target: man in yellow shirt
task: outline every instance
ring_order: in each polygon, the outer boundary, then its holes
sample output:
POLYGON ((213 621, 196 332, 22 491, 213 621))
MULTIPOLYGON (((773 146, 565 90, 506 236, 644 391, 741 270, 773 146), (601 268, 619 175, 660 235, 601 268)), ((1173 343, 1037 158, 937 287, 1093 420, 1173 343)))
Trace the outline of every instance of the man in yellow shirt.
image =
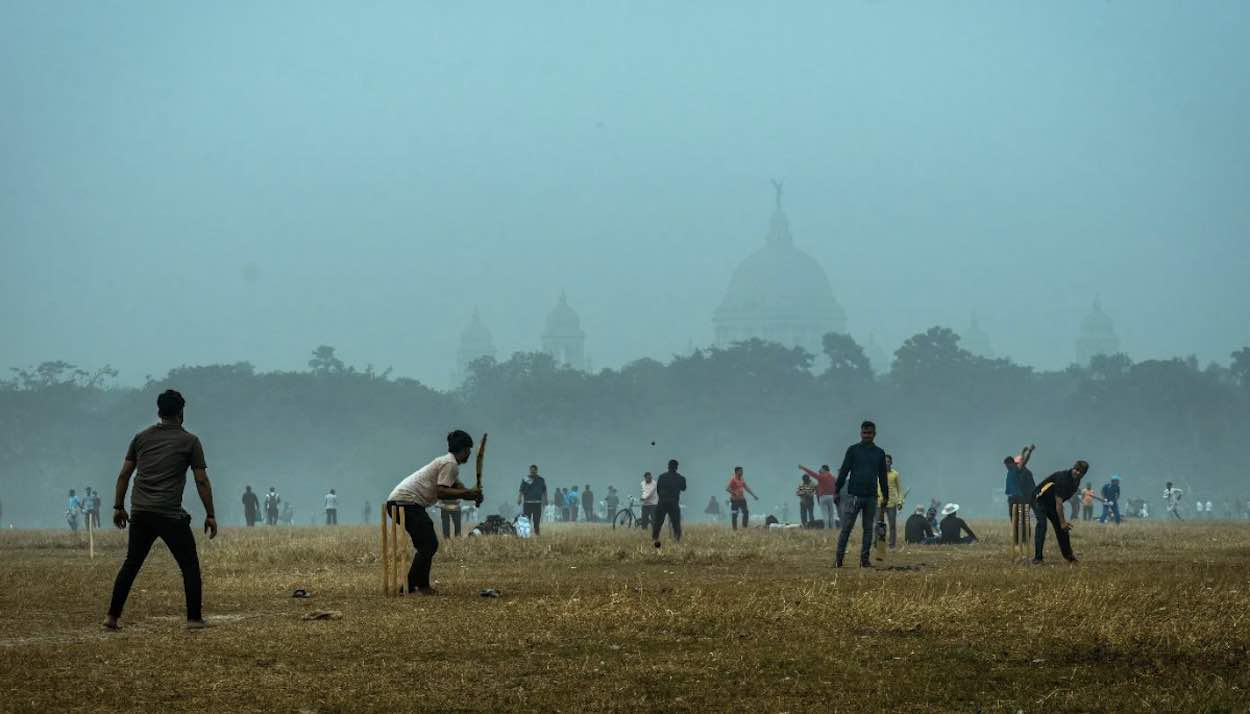
POLYGON ((882 499, 880 487, 878 485, 878 520, 888 522, 888 541, 890 549, 894 549, 896 545, 896 526, 897 514, 904 504, 904 494, 901 484, 901 478, 899 472, 893 467, 892 456, 886 454, 885 461, 887 470, 888 502, 882 499))

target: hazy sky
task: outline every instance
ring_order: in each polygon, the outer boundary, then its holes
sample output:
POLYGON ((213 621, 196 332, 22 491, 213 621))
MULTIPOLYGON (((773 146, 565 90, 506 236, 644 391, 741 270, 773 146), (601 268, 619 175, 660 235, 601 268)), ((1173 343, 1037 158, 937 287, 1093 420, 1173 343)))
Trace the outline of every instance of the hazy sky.
POLYGON ((1069 363, 1076 326, 1098 293, 1133 358, 1190 353, 1219 361, 1250 340, 1250 13, 1244 2, 947 2, 747 3, 297 3, 41 2, 0 3, 0 368, 54 359, 118 367, 126 384, 184 363, 250 360, 263 369, 303 367, 313 346, 332 343, 351 364, 373 363, 439 386, 447 384, 461 327, 478 305, 502 355, 536 347, 545 317, 563 288, 581 315, 596 368, 710 343, 711 318, 736 263, 762 243, 772 203, 770 176, 786 179, 786 206, 796 241, 828 270, 852 334, 888 348, 935 323, 962 329, 975 308, 998 353, 1049 369, 1069 363))

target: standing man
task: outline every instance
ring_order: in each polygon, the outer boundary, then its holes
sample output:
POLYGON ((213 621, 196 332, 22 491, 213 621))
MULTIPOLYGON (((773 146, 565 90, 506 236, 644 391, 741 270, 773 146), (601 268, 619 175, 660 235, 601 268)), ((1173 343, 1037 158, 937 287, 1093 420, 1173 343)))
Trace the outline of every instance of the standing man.
POLYGON ((325 522, 326 526, 337 525, 337 497, 335 489, 332 488, 324 497, 325 522))
POLYGON ((1092 513, 1093 509, 1093 503, 1095 499, 1094 491, 1089 484, 1085 484, 1081 492, 1080 498, 1081 506, 1081 519, 1084 521, 1089 521, 1093 519, 1092 513))
POLYGON ((70 489, 66 507, 66 516, 67 524, 73 533, 77 533, 79 516, 82 510, 82 504, 74 489, 70 489))
POLYGON ((363 523, 368 524, 372 524, 372 508, 370 503, 367 499, 364 503, 363 508, 362 514, 363 518, 363 523))
POLYGON ((185 594, 187 626, 191 628, 203 627, 201 576, 194 535, 190 527, 191 517, 181 508, 187 468, 192 470, 197 491, 205 510, 204 530, 212 540, 218 532, 211 488, 207 475, 204 451, 199 438, 183 428, 185 400, 176 390, 166 390, 157 399, 159 423, 137 434, 130 443, 116 484, 112 521, 120 529, 130 528, 126 558, 116 578, 105 625, 110 630, 120 629, 118 622, 134 580, 155 541, 160 538, 169 549, 181 571, 185 594), (125 498, 131 477, 136 472, 130 515, 125 509, 125 498))
POLYGON ((657 484, 653 478, 650 471, 644 473, 640 488, 641 502, 640 500, 641 510, 640 527, 645 528, 649 527, 655 518, 658 502, 657 484))
POLYGON ((548 501, 547 486, 536 465, 530 465, 528 474, 521 481, 518 493, 517 503, 522 506, 523 515, 530 521, 535 535, 540 535, 540 527, 543 511, 548 501))
POLYGON ((1184 520, 1179 513, 1179 503, 1183 493, 1181 489, 1174 488, 1173 483, 1169 481, 1166 484, 1163 494, 1167 510, 1176 520, 1184 520))
POLYGON ((829 465, 821 465, 819 472, 813 471, 801 465, 799 467, 803 472, 816 481, 817 486, 816 497, 822 512, 824 529, 837 527, 838 521, 835 516, 835 503, 837 499, 837 480, 830 470, 829 465))
POLYGON ((251 485, 246 485, 244 493, 242 497, 242 504, 244 508, 245 520, 247 527, 253 527, 255 523, 259 518, 259 514, 260 508, 259 499, 253 491, 251 485))
POLYGON ((1042 481, 1037 487, 1034 493, 1034 509, 1037 520, 1035 531, 1035 553, 1034 564, 1041 564, 1043 560, 1043 551, 1047 529, 1047 520, 1054 527, 1062 555, 1070 563, 1077 562, 1071 547, 1069 534, 1072 524, 1065 519, 1064 503, 1075 495, 1080 485, 1080 480, 1089 471, 1089 464, 1083 460, 1078 460, 1071 469, 1055 472, 1042 481))
MULTIPOLYGON (((455 537, 460 537, 461 529, 461 521, 462 517, 460 500, 456 499, 440 499, 438 503, 441 518, 442 530, 445 539, 451 539, 453 532, 453 525, 455 537)), ((454 485, 461 488, 464 485, 458 482, 454 485)))
POLYGON ((582 507, 584 518, 587 522, 595 522, 596 520, 594 495, 593 495, 590 484, 586 484, 582 493, 582 507))
POLYGON ((680 494, 686 490, 686 479, 677 470, 679 463, 675 460, 669 460, 666 472, 660 475, 656 482, 657 505, 652 525, 652 537, 655 548, 661 548, 660 535, 665 518, 670 519, 672 532, 675 541, 680 542, 682 533, 681 527, 680 494))
POLYGON ((870 553, 872 542, 873 519, 878 493, 888 502, 890 497, 885 452, 875 444, 876 428, 874 422, 865 420, 861 425, 861 441, 848 447, 838 473, 835 489, 839 493, 846 484, 849 503, 842 504, 843 519, 837 542, 834 567, 841 568, 850 535, 857 517, 862 517, 862 537, 860 561, 861 567, 871 568, 870 553))
POLYGON ((1035 487, 1034 478, 1031 471, 1027 469, 1027 464, 1035 449, 1035 445, 1030 445, 1023 448, 1019 455, 1005 457, 1003 463, 1007 470, 1005 492, 1009 505, 1009 518, 1011 507, 1019 505, 1031 505, 1032 493, 1035 487))
POLYGON ((578 488, 575 484, 566 494, 566 500, 569 510, 569 518, 570 522, 576 522, 578 517, 579 495, 578 488))
POLYGON ((271 486, 265 498, 264 505, 267 524, 271 526, 277 525, 279 518, 279 506, 281 503, 281 499, 277 493, 275 487, 271 486))
POLYGON ((730 495, 731 513, 731 522, 733 530, 738 530, 738 513, 742 512, 742 525, 745 530, 749 524, 749 512, 745 494, 749 493, 757 501, 758 497, 745 482, 742 466, 736 466, 725 490, 730 495))
POLYGON ((100 524, 101 497, 98 490, 88 489, 89 493, 89 503, 88 501, 92 529, 98 529, 100 524))
POLYGON ((614 486, 609 485, 604 501, 608 524, 614 523, 619 507, 619 496, 614 486))
POLYGON ((892 457, 888 453, 885 457, 887 470, 887 480, 889 495, 888 502, 879 490, 878 497, 878 505, 882 512, 878 520, 888 521, 888 544, 890 549, 894 549, 896 545, 896 525, 897 513, 903 506, 903 491, 901 485, 901 477, 898 471, 893 468, 892 457))
POLYGON ((388 496, 386 506, 392 508, 397 506, 403 509, 404 526, 416 551, 407 577, 407 593, 417 592, 428 595, 435 593, 430 586, 430 572, 433 558, 438 549, 438 542, 433 523, 426 510, 440 500, 454 499, 481 502, 482 493, 475 489, 468 489, 458 485, 459 466, 469 460, 473 444, 472 438, 465 431, 455 430, 447 435, 448 452, 436 458, 401 481, 388 496))
POLYGON ((796 491, 796 495, 799 499, 800 503, 800 518, 802 527, 808 528, 810 523, 814 520, 814 509, 817 487, 809 474, 805 473, 801 475, 801 482, 796 491))
POLYGON ((1111 477, 1111 481, 1103 486, 1102 491, 1102 496, 1104 500, 1103 509, 1099 519, 1099 523, 1105 523, 1109 516, 1114 516, 1114 522, 1118 525, 1121 521, 1118 505, 1118 500, 1120 496, 1120 477, 1116 474, 1111 477))

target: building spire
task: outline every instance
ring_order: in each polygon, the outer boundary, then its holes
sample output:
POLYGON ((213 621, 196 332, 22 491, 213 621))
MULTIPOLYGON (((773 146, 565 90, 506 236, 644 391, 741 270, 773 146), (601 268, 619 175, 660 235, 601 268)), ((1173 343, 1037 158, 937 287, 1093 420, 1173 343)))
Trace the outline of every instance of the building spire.
POLYGON ((782 208, 782 197, 784 186, 784 180, 770 179, 775 192, 775 205, 766 240, 768 244, 792 244, 792 237, 790 233, 788 220, 782 208))

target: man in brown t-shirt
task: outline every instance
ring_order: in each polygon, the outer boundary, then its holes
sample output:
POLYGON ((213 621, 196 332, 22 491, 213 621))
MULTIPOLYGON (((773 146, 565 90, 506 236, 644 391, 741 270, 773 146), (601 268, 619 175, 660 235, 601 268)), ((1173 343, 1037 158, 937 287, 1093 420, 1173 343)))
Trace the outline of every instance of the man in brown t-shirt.
POLYGON ((211 488, 206 472, 204 452, 198 437, 182 428, 185 400, 176 390, 166 390, 157 399, 159 423, 139 433, 132 439, 117 480, 112 522, 121 530, 130 525, 127 556, 116 579, 105 627, 119 630, 118 621, 133 582, 156 539, 164 541, 180 568, 184 580, 188 627, 204 627, 201 610, 201 577, 195 541, 190 525, 190 516, 181 508, 187 468, 192 469, 197 490, 206 512, 204 530, 212 539, 217 532, 211 488), (131 498, 131 513, 127 514, 124 503, 131 475, 138 469, 131 498))

